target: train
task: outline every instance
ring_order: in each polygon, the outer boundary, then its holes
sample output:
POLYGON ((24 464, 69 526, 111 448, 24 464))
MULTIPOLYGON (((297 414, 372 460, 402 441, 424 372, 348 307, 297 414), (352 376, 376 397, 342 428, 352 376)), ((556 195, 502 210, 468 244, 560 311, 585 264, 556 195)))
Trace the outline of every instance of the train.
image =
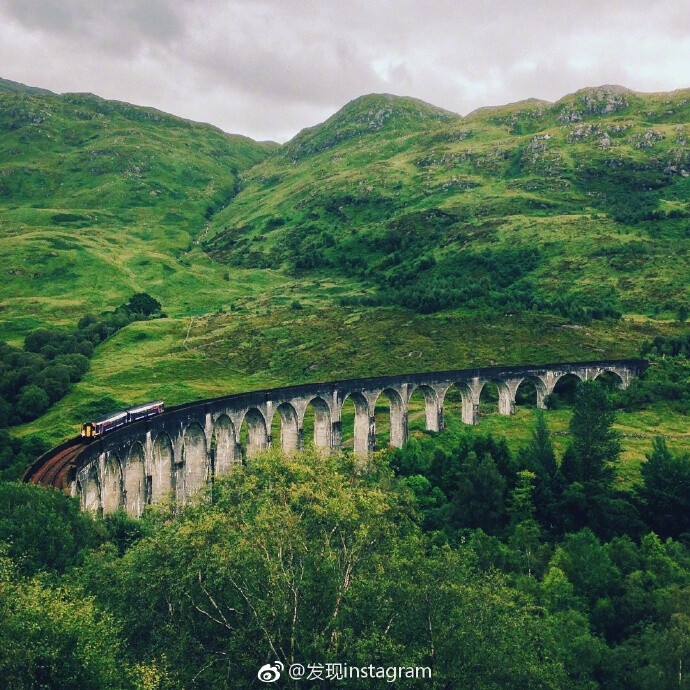
POLYGON ((84 422, 81 426, 81 437, 89 439, 100 436, 113 430, 136 421, 158 415, 164 412, 164 401, 156 401, 118 412, 112 413, 107 416, 97 420, 84 422))

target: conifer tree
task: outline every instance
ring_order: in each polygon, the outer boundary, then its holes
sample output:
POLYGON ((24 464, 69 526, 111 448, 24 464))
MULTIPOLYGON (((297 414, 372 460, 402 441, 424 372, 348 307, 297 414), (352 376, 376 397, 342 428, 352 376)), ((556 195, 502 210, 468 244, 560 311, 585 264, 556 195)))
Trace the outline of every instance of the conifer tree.
POLYGON ((677 537, 686 532, 690 532, 690 454, 675 456, 668 448, 664 438, 658 437, 653 440, 653 447, 641 469, 643 483, 639 490, 639 494, 645 508, 643 517, 649 526, 662 537, 677 537))
POLYGON ((578 384, 575 395, 574 409, 570 424, 570 431, 572 435, 572 441, 564 457, 561 469, 568 482, 600 482, 606 485, 612 482, 614 475, 614 465, 621 451, 620 436, 612 427, 615 421, 615 411, 604 387, 598 381, 584 381, 578 384))
POLYGON ((635 506, 627 494, 614 488, 615 468, 621 450, 620 435, 612 428, 615 421, 615 411, 603 385, 597 381, 584 381, 577 385, 574 409, 570 424, 572 440, 563 458, 561 470, 568 483, 558 510, 563 531, 575 531, 587 526, 600 538, 607 539, 623 533, 639 534, 642 526, 635 506))
POLYGON ((533 499, 535 507, 535 517, 545 529, 551 530, 558 521, 558 503, 564 489, 564 480, 557 463, 555 452, 546 420, 543 410, 537 410, 535 427, 529 444, 521 450, 519 458, 520 466, 535 474, 533 499))

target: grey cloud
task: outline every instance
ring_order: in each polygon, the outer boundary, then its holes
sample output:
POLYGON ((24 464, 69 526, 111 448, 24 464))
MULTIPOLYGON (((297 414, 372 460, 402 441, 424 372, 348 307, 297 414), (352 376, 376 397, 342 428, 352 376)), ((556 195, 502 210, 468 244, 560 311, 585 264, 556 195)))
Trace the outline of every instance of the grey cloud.
POLYGON ((69 40, 80 41, 117 49, 132 49, 143 42, 165 43, 184 32, 184 26, 177 11, 178 3, 167 0, 41 0, 30 2, 23 0, 4 0, 0 5, 4 6, 7 14, 29 28, 43 31, 52 35, 61 34, 69 40))
POLYGON ((585 86, 619 82, 637 89, 662 90, 682 87, 690 72, 690 19, 685 0, 524 0, 519 5, 510 0, 189 0, 0 0, 0 61, 9 71, 0 75, 55 90, 90 90, 105 96, 151 105, 256 137, 283 139, 327 117, 349 100, 367 92, 382 91, 414 96, 462 114, 478 107, 537 97, 553 100, 585 86))

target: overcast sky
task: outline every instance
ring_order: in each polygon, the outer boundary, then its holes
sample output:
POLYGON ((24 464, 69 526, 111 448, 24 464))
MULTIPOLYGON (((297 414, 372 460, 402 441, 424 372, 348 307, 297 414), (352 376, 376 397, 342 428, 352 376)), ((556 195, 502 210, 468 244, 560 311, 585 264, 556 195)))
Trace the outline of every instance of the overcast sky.
POLYGON ((498 105, 531 97, 553 100, 588 85, 619 84, 641 91, 662 91, 690 87, 690 6, 685 0, 0 0, 0 77, 58 91, 90 91, 101 96, 153 107, 258 139, 286 140, 303 128, 324 120, 348 101, 365 93, 384 92, 417 97, 461 114, 486 105, 498 105))

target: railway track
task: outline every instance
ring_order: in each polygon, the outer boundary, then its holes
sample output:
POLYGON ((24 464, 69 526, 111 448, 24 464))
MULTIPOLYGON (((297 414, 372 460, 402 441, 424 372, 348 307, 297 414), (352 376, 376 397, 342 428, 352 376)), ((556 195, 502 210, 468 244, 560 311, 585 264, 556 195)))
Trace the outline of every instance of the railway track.
POLYGON ((64 481, 75 457, 87 445, 81 437, 77 437, 48 452, 36 460, 27 470, 22 478, 25 483, 31 483, 63 489, 64 481))

